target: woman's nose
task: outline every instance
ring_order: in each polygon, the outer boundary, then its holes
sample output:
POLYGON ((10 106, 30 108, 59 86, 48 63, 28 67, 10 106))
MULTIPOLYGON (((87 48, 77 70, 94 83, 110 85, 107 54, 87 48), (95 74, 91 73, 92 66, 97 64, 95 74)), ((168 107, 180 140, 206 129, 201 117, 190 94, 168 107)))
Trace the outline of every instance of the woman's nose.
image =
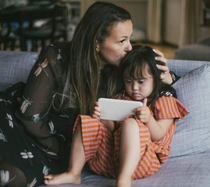
POLYGON ((126 47, 126 51, 131 51, 132 50, 132 46, 129 40, 128 43, 126 47))

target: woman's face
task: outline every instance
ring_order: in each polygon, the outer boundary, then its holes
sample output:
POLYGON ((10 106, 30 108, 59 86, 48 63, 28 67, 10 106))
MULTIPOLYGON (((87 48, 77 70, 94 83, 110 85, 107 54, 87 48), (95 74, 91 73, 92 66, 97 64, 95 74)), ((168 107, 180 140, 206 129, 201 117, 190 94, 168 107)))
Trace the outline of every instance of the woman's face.
POLYGON ((100 67, 101 69, 104 65, 109 64, 119 66, 121 59, 125 56, 127 52, 132 50, 132 47, 130 42, 130 38, 132 34, 133 30, 133 25, 131 20, 126 20, 128 21, 120 22, 111 27, 110 31, 110 35, 107 37, 103 43, 97 43, 97 51, 98 49, 100 67))

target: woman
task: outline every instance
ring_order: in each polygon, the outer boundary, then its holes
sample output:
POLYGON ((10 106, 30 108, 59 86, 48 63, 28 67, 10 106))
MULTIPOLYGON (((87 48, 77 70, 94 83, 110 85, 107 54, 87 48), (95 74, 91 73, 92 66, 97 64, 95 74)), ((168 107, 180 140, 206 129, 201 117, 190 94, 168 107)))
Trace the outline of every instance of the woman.
MULTIPOLYGON (((72 130, 74 122, 78 114, 91 114, 94 106, 94 101, 101 97, 109 97, 115 94, 121 89, 117 83, 117 68, 121 60, 132 47, 130 43, 130 39, 133 29, 130 13, 114 4, 98 2, 91 5, 78 25, 73 38, 71 44, 54 45, 50 45, 43 49, 28 78, 26 85, 20 84, 15 85, 6 92, 0 95, 1 100, 0 105, 1 109, 0 118, 0 163, 1 177, 0 181, 4 185, 15 187, 23 187, 28 185, 37 186, 43 182, 43 176, 49 173, 55 174, 66 171, 68 167, 71 138, 72 130)), ((169 85, 172 81, 167 65, 167 61, 160 52, 156 52, 160 55, 157 60, 161 61, 163 65, 158 68, 163 71, 161 78, 169 85)))

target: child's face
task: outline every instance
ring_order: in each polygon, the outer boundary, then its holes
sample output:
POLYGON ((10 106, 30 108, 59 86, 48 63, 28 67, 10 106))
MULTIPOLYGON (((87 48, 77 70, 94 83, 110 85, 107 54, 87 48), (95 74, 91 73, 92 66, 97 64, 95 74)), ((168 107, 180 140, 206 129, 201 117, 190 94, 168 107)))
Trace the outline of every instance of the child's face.
MULTIPOLYGON (((131 77, 130 76, 128 70, 125 70, 124 75, 124 82, 126 91, 129 96, 133 98, 133 99, 138 101, 148 97, 152 92, 154 88, 154 78, 149 74, 148 69, 149 68, 148 65, 144 73, 144 77, 135 79, 131 77)), ((140 77, 137 75, 133 76, 136 77, 140 77)))

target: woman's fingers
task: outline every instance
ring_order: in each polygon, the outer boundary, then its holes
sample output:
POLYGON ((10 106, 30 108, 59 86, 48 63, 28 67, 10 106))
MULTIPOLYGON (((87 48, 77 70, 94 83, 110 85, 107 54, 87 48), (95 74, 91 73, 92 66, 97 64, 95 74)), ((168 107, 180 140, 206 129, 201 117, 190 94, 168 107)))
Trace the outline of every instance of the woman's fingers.
POLYGON ((156 60, 161 62, 162 64, 163 65, 159 65, 158 63, 157 68, 161 71, 160 78, 163 82, 167 84, 171 84, 173 82, 169 69, 167 65, 168 65, 168 61, 165 57, 164 59, 164 54, 161 52, 155 49, 155 50, 153 49, 154 52, 158 55, 160 55, 156 57, 156 60))
POLYGON ((160 51, 156 49, 153 49, 154 52, 159 56, 164 57, 164 54, 160 51))
POLYGON ((161 62, 163 64, 161 65, 167 66, 168 62, 168 60, 167 59, 163 57, 158 56, 157 55, 156 60, 161 62))
POLYGON ((164 73, 168 73, 169 71, 169 70, 168 66, 161 65, 157 65, 157 68, 164 73))

